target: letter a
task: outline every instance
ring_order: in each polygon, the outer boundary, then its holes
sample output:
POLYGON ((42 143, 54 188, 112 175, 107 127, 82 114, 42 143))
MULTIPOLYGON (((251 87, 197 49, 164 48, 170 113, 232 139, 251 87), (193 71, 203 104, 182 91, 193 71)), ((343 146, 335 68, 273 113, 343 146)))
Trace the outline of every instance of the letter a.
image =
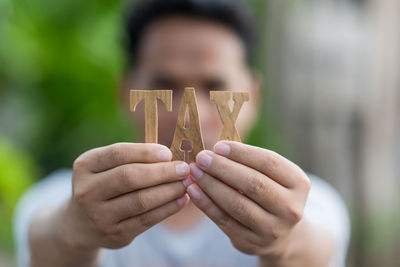
POLYGON ((133 112, 136 110, 136 106, 144 99, 145 109, 145 143, 158 143, 158 120, 157 99, 160 99, 166 106, 168 112, 172 112, 172 90, 130 90, 130 111, 133 112))
POLYGON ((221 120, 223 124, 223 128, 221 132, 219 140, 229 140, 241 142, 241 139, 235 126, 236 121, 238 117, 240 110, 244 102, 249 100, 249 96, 247 92, 242 92, 220 91, 210 91, 210 100, 216 104, 219 114, 221 120), (230 109, 228 103, 232 95, 234 103, 232 111, 230 109))
POLYGON ((174 160, 184 160, 184 153, 181 149, 182 140, 186 139, 191 140, 192 144, 192 149, 189 153, 189 162, 195 161, 196 156, 200 151, 204 149, 203 141, 200 127, 199 116, 195 94, 194 88, 185 88, 183 98, 181 104, 180 110, 178 116, 176 127, 172 144, 170 148, 172 152, 174 160), (189 111, 190 128, 185 128, 185 116, 187 107, 189 111))

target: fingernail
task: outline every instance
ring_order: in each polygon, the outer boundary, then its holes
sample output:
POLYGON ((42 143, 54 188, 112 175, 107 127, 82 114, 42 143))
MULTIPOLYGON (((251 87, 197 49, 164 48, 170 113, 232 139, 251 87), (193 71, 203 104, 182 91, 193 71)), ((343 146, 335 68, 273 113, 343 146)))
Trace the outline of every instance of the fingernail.
POLYGON ((177 202, 179 206, 182 206, 186 203, 187 199, 186 193, 185 195, 177 199, 177 202))
POLYGON ((158 152, 158 157, 160 161, 170 161, 172 158, 172 152, 168 149, 163 149, 158 152))
POLYGON ((184 162, 177 164, 176 167, 176 172, 179 177, 185 177, 190 174, 190 169, 188 164, 184 162))
POLYGON ((192 163, 194 164, 190 164, 191 173, 193 178, 195 179, 193 180, 197 180, 203 175, 203 171, 196 166, 196 164, 192 163))
POLYGON ((215 144, 214 148, 214 152, 215 152, 220 155, 224 156, 228 156, 230 152, 231 149, 230 146, 224 143, 220 142, 216 143, 218 144, 215 144))
POLYGON ((191 184, 187 189, 187 191, 189 195, 192 199, 199 200, 201 198, 202 198, 203 193, 202 192, 200 188, 195 184, 191 184))
POLYGON ((211 163, 212 159, 210 155, 208 155, 205 151, 201 151, 201 152, 197 154, 196 158, 196 162, 199 166, 203 168, 207 168, 211 163))
POLYGON ((186 188, 193 183, 192 179, 189 177, 187 177, 187 178, 182 181, 182 182, 185 187, 186 188))

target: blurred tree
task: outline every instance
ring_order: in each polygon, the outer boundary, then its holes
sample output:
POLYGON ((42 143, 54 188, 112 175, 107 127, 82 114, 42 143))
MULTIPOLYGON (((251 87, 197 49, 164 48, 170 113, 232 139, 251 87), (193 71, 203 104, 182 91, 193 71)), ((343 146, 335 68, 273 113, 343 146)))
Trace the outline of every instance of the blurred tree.
POLYGON ((1 129, 16 143, 22 143, 38 162, 45 173, 63 166, 69 167, 76 156, 89 148, 123 140, 131 140, 128 128, 117 107, 118 79, 121 75, 122 56, 120 46, 120 26, 122 1, 54 1, 43 0, 31 1, 18 0, 2 2, 2 22, 0 28, 0 60, 7 63, 0 65, 0 76, 2 80, 1 92, 5 98, 1 101, 2 109, 9 109, 0 118, 1 129), (11 100, 15 105, 6 105, 11 100))

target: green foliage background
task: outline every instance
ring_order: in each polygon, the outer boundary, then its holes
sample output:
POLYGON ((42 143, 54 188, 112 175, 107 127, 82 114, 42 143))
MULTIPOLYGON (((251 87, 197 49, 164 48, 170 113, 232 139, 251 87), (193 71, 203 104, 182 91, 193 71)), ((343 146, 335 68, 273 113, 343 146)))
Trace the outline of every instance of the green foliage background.
MULTIPOLYGON (((125 114, 120 108, 119 91, 119 81, 123 74, 125 60, 121 46, 123 17, 123 11, 127 6, 127 1, 27 0, 0 0, 0 197, 0 210, 1 214, 0 229, 1 234, 0 245, 4 248, 11 248, 11 218, 14 205, 27 186, 52 171, 61 167, 70 167, 77 156, 88 149, 120 141, 132 141, 134 136, 125 114)), ((274 137, 270 121, 263 116, 248 142, 279 150, 279 138, 274 137)), ((255 12, 260 18, 263 13, 265 1, 259 0, 251 0, 255 12)), ((256 61, 259 68, 263 68, 262 62, 263 56, 258 56, 256 61)))
POLYGON ((0 76, 2 80, 1 104, 7 106, 10 100, 18 106, 7 107, 12 118, 5 118, 3 131, 16 143, 22 143, 28 152, 33 155, 41 168, 46 173, 62 166, 70 166, 75 157, 89 148, 123 139, 128 140, 128 131, 121 119, 117 106, 118 79, 121 74, 122 57, 119 42, 120 1, 51 1, 41 0, 9 1, 2 4, 2 20, 0 28, 1 39, 0 60, 5 63, 0 65, 0 76))
POLYGON ((13 213, 14 207, 21 193, 32 183, 36 170, 36 169, 31 160, 24 152, 12 146, 4 139, 0 137, 0 212, 1 216, 0 231, 0 249, 9 249, 12 242, 11 227, 11 220, 13 213))

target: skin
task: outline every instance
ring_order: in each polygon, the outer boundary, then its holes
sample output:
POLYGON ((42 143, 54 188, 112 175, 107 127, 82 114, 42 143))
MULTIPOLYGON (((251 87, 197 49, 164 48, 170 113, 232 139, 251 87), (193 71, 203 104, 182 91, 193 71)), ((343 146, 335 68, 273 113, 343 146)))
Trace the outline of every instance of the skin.
MULTIPOLYGON (((30 226, 30 239, 32 266, 96 266, 101 248, 120 248, 134 242, 134 238, 161 221, 166 227, 181 229, 190 228, 204 216, 208 216, 230 239, 233 246, 242 252, 259 256, 261 266, 328 266, 335 245, 329 233, 310 224, 303 217, 303 211, 310 187, 310 181, 306 174, 294 163, 270 150, 230 141, 217 142, 222 126, 215 106, 209 99, 209 90, 249 91, 251 101, 243 106, 236 125, 243 138, 246 134, 257 116, 259 86, 245 62, 244 49, 240 39, 228 28, 205 20, 182 17, 169 17, 156 22, 149 26, 141 42, 140 59, 125 81, 125 88, 148 89, 174 89, 173 113, 166 112, 164 107, 159 107, 159 144, 120 143, 91 150, 78 157, 73 164, 73 196, 59 208, 37 213, 30 226), (194 163, 172 162, 169 147, 172 140, 178 109, 185 86, 195 87, 205 147, 210 150, 199 152, 194 163)), ((136 127, 144 130, 144 110, 139 108, 134 120, 136 127)))

